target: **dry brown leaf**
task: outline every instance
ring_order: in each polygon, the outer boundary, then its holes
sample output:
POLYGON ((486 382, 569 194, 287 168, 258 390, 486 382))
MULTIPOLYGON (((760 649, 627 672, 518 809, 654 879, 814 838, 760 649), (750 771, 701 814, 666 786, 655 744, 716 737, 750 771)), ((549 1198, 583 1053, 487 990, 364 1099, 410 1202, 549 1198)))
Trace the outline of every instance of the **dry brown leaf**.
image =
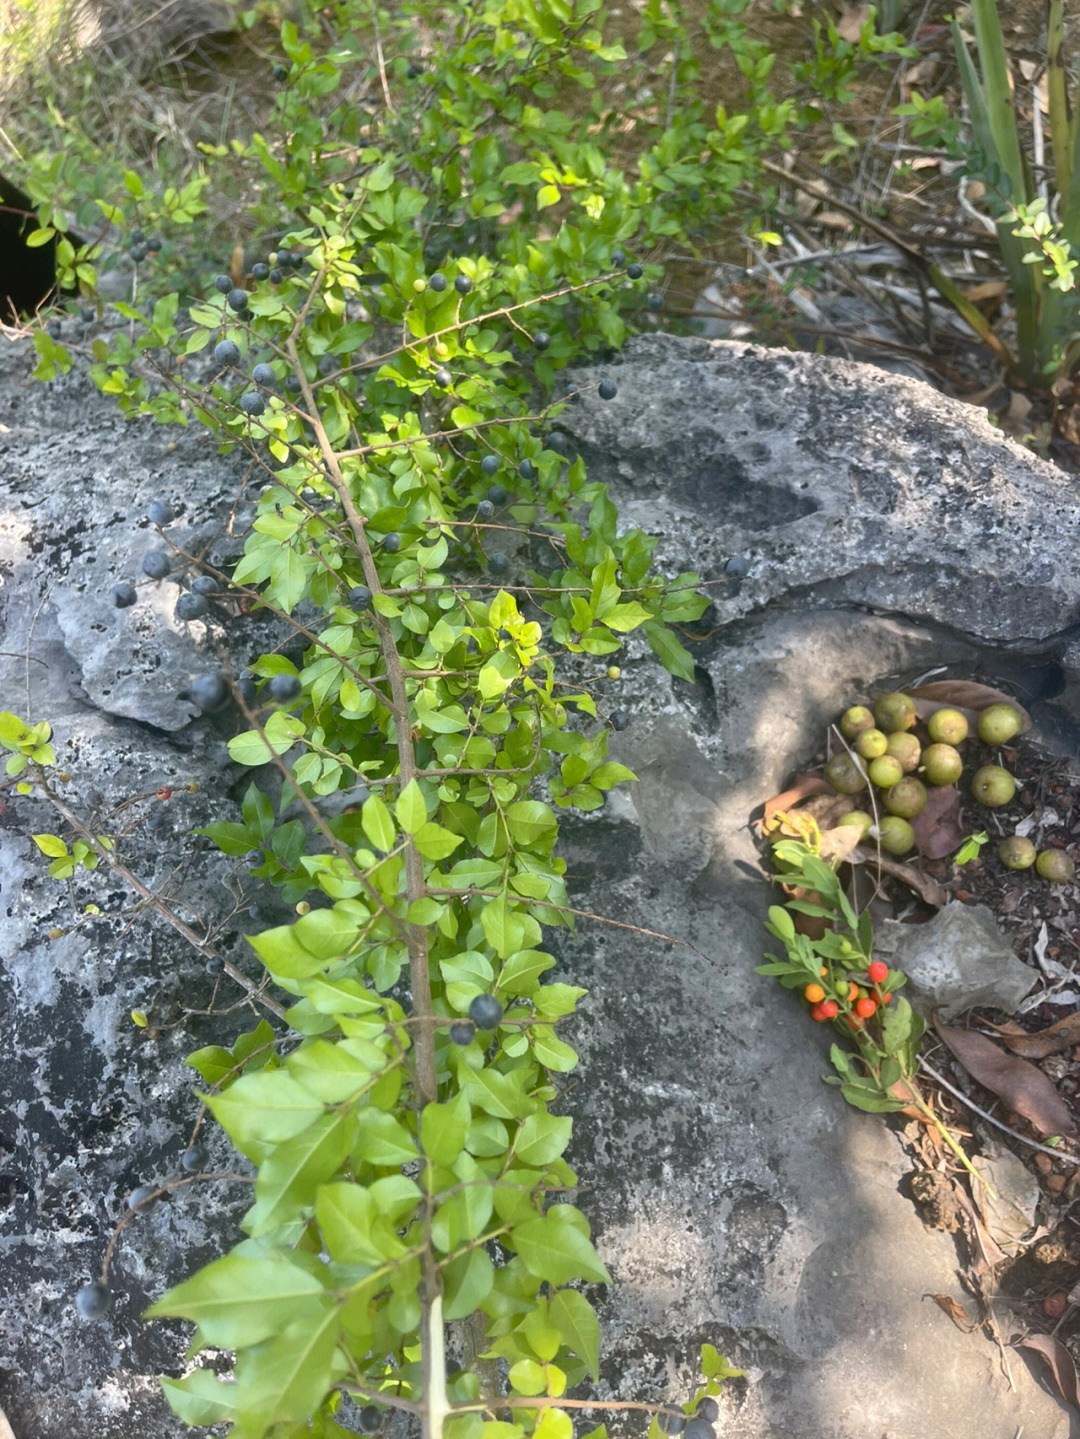
POLYGON ((988 299, 1000 300, 1004 298, 1007 293, 1007 282, 1002 279, 990 279, 972 285, 964 289, 965 298, 975 304, 988 299))
POLYGON ((849 861, 861 838, 861 827, 854 825, 833 827, 822 832, 820 851, 821 858, 832 863, 834 868, 840 863, 845 863, 849 861))
POLYGON ((920 853, 931 859, 938 859, 954 853, 963 841, 964 836, 960 823, 960 796, 953 786, 928 787, 926 804, 921 812, 911 820, 916 846, 920 853))
POLYGON ((1030 1059, 1041 1059, 1080 1043, 1080 1013, 1074 1013, 1036 1033, 1016 1032, 1005 1027, 997 1027, 997 1033, 1012 1052, 1030 1059))
POLYGON ((1041 1356, 1050 1370, 1055 1386, 1066 1403, 1080 1409, 1080 1394, 1076 1369, 1070 1353, 1063 1343, 1052 1335, 1032 1334, 1018 1342, 1018 1347, 1030 1349, 1041 1356))
POLYGON ((951 1296, 940 1294, 930 1294, 929 1297, 947 1314, 957 1327, 965 1333, 971 1333, 976 1326, 964 1308, 951 1296))
POLYGON ((961 709, 968 717, 970 721, 991 704, 1006 703, 1017 709, 1022 717, 1021 733, 1026 733, 1032 726, 1031 717, 1013 696, 981 683, 958 680, 943 680, 909 688, 904 691, 915 702, 917 715, 922 721, 938 709, 946 707, 961 709))
POLYGON ((820 774, 808 773, 797 776, 795 782, 791 788, 767 800, 764 805, 762 819, 757 822, 758 828, 777 810, 787 810, 813 795, 835 793, 820 774))
POLYGON ((922 874, 915 868, 882 853, 864 841, 852 856, 852 861, 873 866, 909 885, 930 905, 939 908, 945 904, 948 897, 942 887, 930 877, 922 874))
POLYGON ((844 11, 836 22, 836 31, 842 39, 853 45, 858 43, 863 29, 869 17, 869 3, 860 3, 844 11))
POLYGON ((812 816, 822 831, 834 828, 842 816, 856 807, 851 798, 840 794, 831 793, 813 796, 793 812, 798 815, 807 814, 812 816))
POLYGON ((1045 1074, 1027 1061, 1003 1050, 982 1034, 940 1024, 936 1026, 938 1034, 971 1076, 1002 1099, 1008 1107, 1023 1116, 1044 1136, 1057 1135, 1073 1137, 1077 1134, 1076 1123, 1066 1104, 1045 1074))

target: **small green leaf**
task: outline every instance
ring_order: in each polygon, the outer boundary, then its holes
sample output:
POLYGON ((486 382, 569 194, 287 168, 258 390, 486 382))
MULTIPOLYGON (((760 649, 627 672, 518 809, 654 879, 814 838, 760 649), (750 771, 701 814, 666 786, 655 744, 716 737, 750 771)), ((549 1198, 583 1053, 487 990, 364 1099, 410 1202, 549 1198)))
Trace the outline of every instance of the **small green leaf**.
POLYGON ((363 831, 374 848, 383 853, 388 853, 393 848, 396 835, 396 831, 393 820, 386 805, 378 795, 371 795, 364 803, 361 813, 361 820, 363 831))
POLYGON ((554 1285, 563 1285, 574 1279, 582 1279, 607 1284, 612 1281, 590 1241, 579 1225, 583 1217, 572 1205, 555 1205, 543 1216, 515 1226, 510 1239, 527 1271, 554 1285), (560 1214, 565 1209, 573 1214, 560 1214))
POLYGON ((56 835, 45 833, 31 835, 37 846, 42 853, 50 857, 59 858, 68 855, 68 845, 56 835))
POLYGON ((395 803, 395 814, 402 829, 406 834, 415 835, 427 822, 427 807, 418 781, 413 777, 399 795, 395 803))
POLYGON ((585 1361, 594 1378, 598 1378, 599 1342, 600 1337, 599 1324, 595 1311, 584 1295, 575 1290, 565 1289, 559 1291, 551 1300, 549 1307, 549 1319, 558 1327, 565 1345, 585 1361))

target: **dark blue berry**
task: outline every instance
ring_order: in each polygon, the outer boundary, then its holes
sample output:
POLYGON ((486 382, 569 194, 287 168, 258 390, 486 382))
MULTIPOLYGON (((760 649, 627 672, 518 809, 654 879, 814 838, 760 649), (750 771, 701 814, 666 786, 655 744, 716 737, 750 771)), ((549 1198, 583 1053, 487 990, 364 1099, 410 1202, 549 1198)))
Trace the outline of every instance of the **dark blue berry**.
POLYGON ((142 569, 145 574, 154 579, 162 579, 169 573, 171 566, 170 556, 162 551, 150 551, 142 560, 142 569))
POLYGON ((145 259, 148 253, 148 248, 144 242, 130 246, 129 255, 133 262, 138 263, 145 259))
POLYGON ((290 374, 286 376, 284 383, 286 391, 293 393, 299 392, 301 388, 301 380, 296 374, 290 374))
POLYGON ((257 695, 257 687, 254 678, 249 675, 240 677, 237 683, 237 688, 240 695, 245 704, 250 705, 254 703, 257 695))
POLYGON ((269 280, 274 286, 279 285, 283 282, 284 276, 283 270, 276 266, 269 271, 269 280))
POLYGON ((293 700, 301 693, 302 687, 300 679, 296 675, 285 673, 272 676, 269 684, 269 688, 272 698, 279 702, 287 702, 293 700))
POLYGON ((494 505, 499 506, 505 504, 509 497, 509 493, 504 486, 497 484, 488 488, 487 497, 494 505))
POLYGON ((458 275, 455 279, 454 283, 456 291, 463 295, 469 293, 473 287, 473 282, 468 276, 462 275, 458 275))
POLYGON ((235 288, 229 291, 227 302, 230 309, 239 314, 244 312, 248 306, 248 296, 246 291, 240 288, 235 288))
POLYGON ((732 556, 725 562, 724 569, 726 573, 738 578, 746 577, 751 567, 751 560, 748 555, 732 556))
POLYGON ((216 289, 223 294, 227 294, 233 289, 233 283, 231 277, 226 274, 219 274, 213 282, 216 289))
POLYGON ((504 575, 509 570, 509 560, 505 554, 497 553, 490 556, 488 561, 490 573, 496 576, 504 575))
POLYGON ((706 1396, 700 1401, 696 1409, 694 1418, 702 1419, 711 1424, 717 1420, 720 1412, 718 1403, 714 1397, 706 1396))
POLYGON ((616 250, 611 254, 610 261, 613 268, 620 268, 625 265, 626 259, 625 254, 620 250, 616 250))
POLYGON ((348 600, 353 609, 360 611, 368 610, 372 602, 372 592, 367 586, 359 585, 350 589, 348 593, 348 600))
POLYGON ((431 277, 428 283, 430 288, 436 292, 442 292, 446 290, 448 282, 445 275, 439 272, 435 272, 431 277))
POLYGON ((185 1150, 181 1157, 181 1165, 186 1172, 193 1173, 200 1171, 206 1166, 209 1156, 206 1146, 201 1143, 196 1143, 185 1150))
POLYGON ((112 589, 111 596, 114 606, 121 609, 129 607, 135 603, 137 596, 134 585, 130 582, 122 582, 112 589))
POLYGON ((339 363, 337 357, 332 354, 328 353, 322 356, 318 364, 318 370, 320 374, 325 376, 331 374, 339 368, 339 363))
POLYGON ((471 1021, 463 1021, 459 1020, 449 1026, 449 1038, 454 1044, 465 1046, 472 1043, 476 1032, 476 1025, 471 1021))
POLYGON ((663 1434, 674 1436, 682 1434, 686 1427, 687 1421, 684 1414, 670 1414, 662 1413, 657 1416, 658 1426, 663 1434))
POLYGON ((273 386, 276 382, 276 373, 270 364, 264 362, 256 365, 252 372, 252 378, 255 383, 262 386, 273 386))
POLYGON ((75 1306, 80 1316, 86 1320, 97 1320, 103 1318, 110 1309, 113 1297, 111 1291, 101 1282, 92 1282, 80 1289, 75 1297, 75 1306))
POLYGON ((205 596, 195 593, 184 593, 178 598, 175 608, 176 619, 186 622, 200 618, 208 611, 209 605, 205 596))
POLYGON ((493 504, 490 500, 483 500, 477 504, 476 514, 478 519, 485 520, 492 518, 495 512, 495 508, 493 504))
POLYGON ((499 457, 492 454, 488 454, 483 457, 481 464, 481 469, 486 476, 492 476, 498 471, 500 463, 499 457))
POLYGON ((220 365, 225 366, 238 364, 241 356, 238 345, 233 340, 225 339, 216 344, 213 353, 214 360, 220 365))
POLYGON ((159 253, 163 246, 163 239, 159 236, 151 236, 146 240, 147 249, 152 253, 159 253))
POLYGON ((145 233, 139 228, 135 228, 130 232, 129 239, 130 243, 135 244, 139 244, 144 242, 146 238, 145 233))
POLYGON ((529 479, 535 478, 537 472, 534 465, 529 459, 524 459, 519 468, 519 472, 522 478, 529 479))
POLYGON ((213 594, 218 592, 219 586, 218 581, 210 575, 199 575, 192 581, 192 589, 197 595, 204 596, 213 594))
POLYGON ((640 265, 635 263, 628 266, 626 272, 627 276, 632 280, 640 279, 644 271, 640 265))
POLYGON ((504 1008, 501 1002, 496 996, 488 994, 479 994, 471 1001, 468 1012, 469 1017, 479 1030, 491 1030, 497 1027, 501 1021, 504 1013, 504 1008))
POLYGON ((441 367, 435 372, 434 377, 436 384, 443 388, 448 388, 452 383, 452 378, 451 373, 446 367, 441 367))
POLYGON ((211 712, 223 704, 229 693, 228 687, 223 677, 215 674, 197 677, 192 683, 190 690, 191 699, 203 713, 211 712))
POLYGON ((617 394, 617 385, 612 381, 606 380, 601 382, 598 388, 599 397, 605 400, 613 399, 617 394))
POLYGON ((360 1410, 358 1416, 359 1429, 361 1433, 370 1434, 376 1433, 382 1425, 382 1412, 377 1405, 367 1405, 360 1410))
POLYGON ((265 855, 261 849, 255 849, 248 852, 244 857, 244 862, 248 869, 255 869, 261 866, 265 861, 265 855))
POLYGON ((385 550, 392 553, 398 551, 401 546, 401 538, 397 533, 391 532, 384 536, 382 543, 385 550))
POLYGON ((286 65, 278 63, 273 66, 272 71, 272 76, 274 80, 280 83, 288 79, 289 75, 289 69, 286 65))
POLYGON ((270 271, 270 267, 264 262, 258 262, 252 265, 251 270, 252 278, 258 281, 262 281, 268 278, 270 271))
POLYGON ((533 343, 536 349, 541 350, 545 350, 550 346, 551 340, 550 334, 546 331, 540 330, 535 333, 533 337, 533 343))
POLYGON ((134 1210, 147 1203, 155 1194, 157 1187, 149 1185, 143 1185, 132 1191, 127 1200, 127 1208, 134 1210))
POLYGON ((664 306, 664 301, 662 296, 654 293, 647 296, 647 304, 650 309, 656 311, 662 310, 664 306))
POLYGON ((266 410, 266 401, 262 394, 256 391, 249 391, 242 395, 238 402, 240 409, 250 416, 259 416, 266 410))
POLYGON ((613 728, 620 731, 628 727, 630 721, 628 716, 624 710, 615 710, 610 717, 610 722, 613 728))
POLYGON ((166 501, 156 500, 148 507, 147 516, 151 522, 159 526, 166 526, 173 520, 173 512, 171 507, 166 501))
POLYGON ((220 975, 224 970, 224 964, 222 959, 217 956, 212 956, 207 959, 205 969, 208 974, 212 976, 220 975))
POLYGON ((683 1432, 682 1439, 715 1439, 715 1432, 711 1424, 699 1417, 695 1417, 689 1420, 683 1432))

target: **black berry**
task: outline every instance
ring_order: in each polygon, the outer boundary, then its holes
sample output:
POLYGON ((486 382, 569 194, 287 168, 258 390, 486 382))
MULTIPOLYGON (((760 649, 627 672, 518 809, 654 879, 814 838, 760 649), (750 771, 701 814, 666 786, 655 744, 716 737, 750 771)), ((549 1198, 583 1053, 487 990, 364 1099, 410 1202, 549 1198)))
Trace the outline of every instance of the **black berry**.
POLYGON ((489 570, 492 575, 499 576, 503 575, 509 570, 509 561, 506 555, 499 553, 489 556, 489 570))
POLYGON ((720 1411, 719 1406, 715 1398, 706 1396, 700 1401, 695 1412, 695 1418, 703 1419, 709 1423, 713 1423, 718 1419, 720 1411))
POLYGON ((301 387, 301 380, 296 374, 289 374, 285 379, 285 388, 290 392, 295 393, 299 391, 301 387))
POLYGON ((348 596, 349 603, 356 611, 363 611, 368 609, 372 602, 372 592, 367 586, 359 585, 350 589, 348 596))
POLYGON ((248 296, 245 290, 238 288, 234 288, 228 293, 227 302, 230 309, 239 314, 244 312, 247 308, 248 304, 248 296))
POLYGON ((339 368, 337 358, 333 354, 327 353, 320 358, 318 365, 318 369, 319 373, 325 376, 331 374, 339 368))
POLYGON ((477 1026, 471 1021, 457 1021, 449 1026, 449 1036, 452 1042, 458 1045, 465 1046, 471 1044, 475 1036, 477 1026))
POLYGON ((378 1431, 382 1423, 382 1412, 377 1405, 367 1405, 360 1410, 358 1416, 359 1429, 361 1433, 372 1434, 378 1431))
POLYGON ((664 301, 662 296, 654 293, 649 295, 647 299, 648 308, 654 311, 659 311, 663 309, 664 305, 664 301))
POLYGON ((443 388, 448 388, 452 383, 451 371, 443 367, 436 371, 434 377, 436 384, 443 388))
POLYGON ((545 350, 550 346, 551 340, 550 334, 546 331, 540 330, 535 333, 533 337, 534 347, 540 350, 545 350))
POLYGON ((509 493, 505 487, 501 485, 492 485, 487 492, 487 498, 491 501, 493 505, 499 506, 505 504, 509 497, 509 493))
POLYGON ((148 248, 145 243, 139 243, 130 247, 129 252, 129 256, 135 263, 139 263, 146 258, 148 252, 148 248))
POLYGON ((209 595, 217 592, 219 587, 216 579, 208 575, 199 575, 192 581, 192 590, 197 594, 201 596, 209 595))
POLYGON ((154 579, 162 579, 169 573, 171 566, 170 558, 168 554, 162 551, 150 551, 142 560, 142 569, 145 574, 154 579))
POLYGON ((635 280, 641 278, 643 271, 641 266, 635 263, 628 266, 626 272, 628 278, 635 280))
POLYGON ((146 240, 147 249, 153 253, 159 253, 163 246, 163 239, 159 236, 151 236, 146 240))
POLYGON ((190 694, 193 701, 203 713, 213 711, 223 704, 229 692, 226 682, 220 675, 204 675, 197 678, 191 683, 190 694))
POLYGON ((137 595, 134 585, 130 582, 123 582, 112 589, 111 596, 114 606, 118 608, 128 608, 136 602, 137 595))
POLYGON ((495 512, 494 504, 489 500, 484 500, 478 503, 476 513, 478 519, 486 520, 492 518, 495 512))
POLYGON ((166 526, 173 520, 173 513, 169 504, 164 501, 158 500, 151 503, 146 514, 151 522, 159 526, 166 526))
POLYGON ((620 731, 628 727, 630 721, 628 716, 624 710, 615 710, 610 717, 610 722, 613 728, 620 731))
POLYGON ((200 1171, 206 1166, 209 1157, 207 1147, 201 1143, 196 1143, 183 1152, 181 1159, 181 1165, 186 1172, 193 1173, 200 1171))
POLYGON ((699 1417, 694 1417, 689 1420, 683 1432, 682 1439, 715 1439, 715 1432, 711 1424, 699 1417))
POLYGON ((613 399, 617 393, 617 385, 612 381, 606 380, 601 382, 598 388, 599 397, 605 400, 613 399))
POLYGON ((254 869, 260 867, 265 861, 265 855, 261 849, 255 849, 244 855, 244 863, 250 869, 254 869))
POLYGON ((240 695, 245 704, 251 705, 255 701, 257 694, 257 687, 254 678, 249 675, 240 677, 237 683, 237 688, 240 695))
POLYGON ((270 364, 264 362, 256 365, 252 371, 252 379, 256 384, 264 386, 273 386, 276 382, 276 376, 275 372, 270 364))
POLYGON ((528 458, 521 462, 519 469, 520 476, 525 479, 531 479, 535 477, 537 472, 534 465, 528 458))
POLYGON ((223 294, 229 293, 233 287, 233 283, 231 277, 226 274, 219 274, 213 282, 216 289, 223 294))
POLYGON ((128 1208, 134 1210, 148 1202, 155 1193, 155 1186, 144 1185, 137 1188, 128 1196, 127 1203, 128 1208))
POLYGON ((498 470, 500 462, 499 457, 492 454, 488 454, 483 457, 481 464, 481 469, 486 476, 493 476, 498 470))
POLYGON ((178 620, 186 622, 200 618, 208 611, 209 605, 205 595, 191 592, 182 594, 178 599, 175 608, 175 615, 178 620))
POLYGON ((234 341, 226 339, 219 342, 215 345, 213 356, 218 365, 235 365, 239 363, 240 357, 240 349, 234 341))
POLYGON ((490 1030, 496 1028, 502 1019, 504 1011, 504 1007, 499 999, 493 995, 487 994, 479 994, 471 1001, 468 1012, 469 1017, 478 1028, 484 1030, 490 1030))
POLYGON ((289 75, 289 68, 283 64, 278 63, 273 66, 272 71, 272 76, 274 80, 280 83, 288 79, 289 75))
POLYGON ((682 1434, 686 1427, 687 1421, 683 1414, 672 1414, 662 1413, 657 1416, 658 1426, 663 1433, 672 1436, 682 1434))
POLYGON ((251 266, 251 274, 253 279, 260 281, 267 279, 270 272, 270 268, 265 262, 257 262, 251 266))
POLYGON ((92 1282, 80 1289, 75 1297, 75 1306, 80 1316, 86 1320, 96 1320, 104 1317, 111 1306, 113 1297, 111 1291, 101 1282, 92 1282))
POLYGON ((446 290, 448 282, 446 278, 440 271, 433 274, 428 282, 430 288, 436 292, 441 292, 446 290))
POLYGON ((401 543, 400 535, 391 531, 383 537, 383 547, 389 552, 396 552, 400 549, 401 543))
POLYGON ((620 250, 616 250, 611 254, 610 261, 613 268, 620 268, 625 264, 626 260, 625 254, 620 250))
POLYGON ((266 402, 262 394, 256 391, 249 391, 241 396, 238 403, 240 409, 250 416, 259 416, 266 410, 266 402))
POLYGON ((269 277, 270 282, 275 285, 280 285, 284 278, 284 272, 280 267, 275 267, 270 270, 269 277))
POLYGON ((455 289, 462 295, 469 293, 473 287, 473 282, 468 276, 462 275, 458 275, 454 280, 455 289))
POLYGON ((284 673, 272 677, 269 684, 269 689, 273 699, 280 702, 286 702, 295 699, 300 693, 302 689, 302 683, 296 675, 284 673))

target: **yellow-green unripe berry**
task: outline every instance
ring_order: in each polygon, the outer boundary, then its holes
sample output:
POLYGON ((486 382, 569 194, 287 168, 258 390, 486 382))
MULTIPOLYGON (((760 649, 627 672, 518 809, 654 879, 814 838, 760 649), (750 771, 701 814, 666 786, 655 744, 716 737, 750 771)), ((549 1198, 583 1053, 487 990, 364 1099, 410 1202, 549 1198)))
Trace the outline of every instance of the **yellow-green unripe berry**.
POLYGON ((870 762, 868 772, 872 783, 879 788, 887 789, 897 784, 903 777, 903 770, 899 761, 894 757, 886 754, 870 762))
POLYGON ((917 779, 912 776, 907 776, 885 792, 883 799, 884 806, 890 813, 908 819, 912 818, 919 814, 927 803, 927 792, 925 786, 917 779))
POLYGON ((1030 840, 1023 836, 1015 835, 1002 841, 998 848, 998 857, 1003 865, 1012 870, 1023 870, 1031 867, 1036 862, 1036 848, 1030 840))
POLYGON ((854 740, 854 747, 859 755, 868 760, 873 760, 885 754, 887 747, 887 737, 884 732, 876 728, 862 731, 854 740))
POLYGON ((849 740, 853 740, 861 733, 874 727, 874 719, 870 710, 864 706, 852 706, 847 709, 840 718, 839 725, 840 732, 849 740))
POLYGON ((879 837, 882 850, 889 854, 896 856, 903 855, 912 849, 915 841, 913 829, 909 822, 900 816, 889 814, 881 819, 879 827, 879 837))
POLYGON ((887 733, 908 730, 914 727, 917 718, 915 704, 908 696, 899 692, 891 692, 880 697, 874 704, 873 715, 878 727, 887 733))
POLYGON ((837 827, 850 827, 859 826, 861 836, 865 836, 873 824, 873 817, 864 810, 854 809, 843 815, 837 822, 837 827))
POLYGON ((1072 859, 1061 849, 1046 849, 1038 853, 1035 862, 1035 868, 1040 876, 1054 883, 1067 883, 1075 877, 1075 865, 1072 859))
POLYGON ((966 716, 958 710, 950 708, 944 708, 934 712, 927 720, 927 731, 932 742, 956 746, 963 742, 968 737, 969 727, 966 716))
POLYGON ((955 784, 962 774, 963 762, 958 750, 952 744, 936 743, 927 747, 922 756, 922 771, 931 785, 940 786, 955 784))
POLYGON ((621 669, 615 665, 610 665, 607 670, 607 677, 611 680, 618 680, 621 676, 621 669))
POLYGON ((844 750, 831 758, 825 768, 824 775, 829 784, 843 794, 855 794, 866 788, 866 774, 856 759, 844 750))
POLYGON ((971 785, 971 792, 976 801, 985 806, 994 808, 1006 805, 1013 799, 1016 791, 1016 782, 1012 775, 1001 766, 987 765, 977 770, 972 778, 971 785))
POLYGON ((1020 733, 1023 726, 1023 717, 1018 709, 1008 703, 992 704, 980 713, 977 725, 978 737, 985 743, 995 747, 1006 743, 1020 733))
POLYGON ((919 741, 913 733, 900 731, 890 734, 887 741, 886 754, 898 759, 904 774, 911 773, 918 767, 921 755, 921 747, 919 741))

